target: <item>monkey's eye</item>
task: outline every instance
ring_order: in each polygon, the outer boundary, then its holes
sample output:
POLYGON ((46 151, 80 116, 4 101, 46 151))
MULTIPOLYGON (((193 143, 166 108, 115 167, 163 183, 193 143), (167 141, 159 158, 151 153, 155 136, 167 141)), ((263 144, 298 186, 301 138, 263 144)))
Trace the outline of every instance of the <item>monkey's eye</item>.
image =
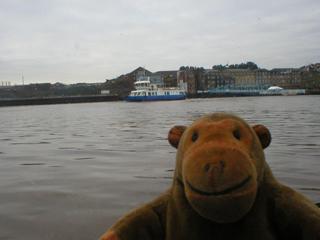
POLYGON ((233 130, 233 134, 236 139, 241 140, 241 136, 239 132, 235 130, 234 132, 233 130))
POLYGON ((192 141, 195 142, 198 138, 198 133, 194 133, 192 137, 192 141))

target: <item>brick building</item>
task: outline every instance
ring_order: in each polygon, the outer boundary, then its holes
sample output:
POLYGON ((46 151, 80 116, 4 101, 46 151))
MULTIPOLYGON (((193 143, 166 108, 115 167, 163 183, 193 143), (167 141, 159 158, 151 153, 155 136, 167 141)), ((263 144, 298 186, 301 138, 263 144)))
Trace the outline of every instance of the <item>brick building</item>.
POLYGON ((168 78, 172 78, 176 80, 177 82, 177 72, 179 71, 173 70, 171 71, 158 71, 154 74, 158 74, 164 77, 164 79, 168 78))
POLYGON ((205 70, 200 82, 200 87, 198 87, 199 90, 203 90, 207 89, 207 90, 216 88, 227 85, 234 84, 235 82, 235 78, 232 78, 234 77, 224 75, 223 72, 222 72, 218 70, 205 70))
POLYGON ((179 70, 177 73, 177 77, 178 83, 179 86, 184 88, 187 93, 195 94, 197 91, 196 81, 195 76, 195 70, 192 68, 187 68, 183 70, 179 70))
POLYGON ((289 89, 292 88, 297 88, 301 87, 301 78, 300 69, 298 68, 275 68, 270 71, 270 84, 289 89))
POLYGON ((263 69, 257 69, 253 70, 245 69, 227 69, 223 71, 217 70, 205 70, 203 76, 201 80, 198 84, 204 90, 211 90, 211 89, 235 83, 257 83, 275 85, 284 88, 288 89, 301 88, 302 84, 301 75, 300 69, 296 68, 276 68, 271 70, 263 69))

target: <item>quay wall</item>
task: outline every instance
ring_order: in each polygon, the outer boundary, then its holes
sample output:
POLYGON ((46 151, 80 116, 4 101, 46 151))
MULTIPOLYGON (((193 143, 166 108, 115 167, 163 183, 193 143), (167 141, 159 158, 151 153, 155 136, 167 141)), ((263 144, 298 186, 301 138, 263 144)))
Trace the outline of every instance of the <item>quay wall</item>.
POLYGON ((4 99, 0 100, 0 107, 7 106, 14 106, 33 105, 40 105, 59 104, 80 103, 98 102, 102 102, 115 101, 124 100, 117 96, 109 95, 90 95, 86 96, 73 96, 55 97, 35 98, 13 99, 4 99))

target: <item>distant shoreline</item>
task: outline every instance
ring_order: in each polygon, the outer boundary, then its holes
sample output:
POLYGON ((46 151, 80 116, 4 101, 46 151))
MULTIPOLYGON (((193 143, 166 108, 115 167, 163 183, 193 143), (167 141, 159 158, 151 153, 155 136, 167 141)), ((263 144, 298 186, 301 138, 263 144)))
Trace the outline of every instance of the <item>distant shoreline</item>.
MULTIPOLYGON (((123 97, 112 95, 87 95, 85 96, 71 96, 55 97, 33 98, 28 98, 6 99, 0 99, 0 107, 13 106, 18 106, 41 105, 64 104, 84 103, 97 102, 125 101, 123 97)), ((270 96, 268 97, 277 96, 282 96, 280 95, 260 95, 257 93, 247 94, 249 93, 196 93, 198 94, 187 95, 187 98, 191 99, 200 98, 221 98, 244 97, 253 97, 270 96)), ((320 91, 314 91, 302 95, 320 95, 320 91)))

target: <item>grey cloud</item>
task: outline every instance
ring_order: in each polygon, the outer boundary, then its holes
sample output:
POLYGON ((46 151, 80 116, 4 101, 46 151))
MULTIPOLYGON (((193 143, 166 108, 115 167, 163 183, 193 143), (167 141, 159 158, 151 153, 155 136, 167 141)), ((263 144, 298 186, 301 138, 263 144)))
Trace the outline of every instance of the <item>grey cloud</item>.
POLYGON ((319 62, 319 54, 320 48, 318 42, 320 31, 319 21, 320 2, 296 0, 292 1, 220 1, 179 1, 100 1, 0 1, 0 8, 0 42, 0 77, 2 81, 21 82, 21 75, 25 75, 26 82, 50 82, 61 81, 66 83, 77 82, 100 82, 128 72, 144 64, 150 71, 178 69, 182 65, 202 66, 208 68, 215 64, 237 63, 254 60, 260 67, 270 68, 279 67, 299 67, 310 62, 319 62))

